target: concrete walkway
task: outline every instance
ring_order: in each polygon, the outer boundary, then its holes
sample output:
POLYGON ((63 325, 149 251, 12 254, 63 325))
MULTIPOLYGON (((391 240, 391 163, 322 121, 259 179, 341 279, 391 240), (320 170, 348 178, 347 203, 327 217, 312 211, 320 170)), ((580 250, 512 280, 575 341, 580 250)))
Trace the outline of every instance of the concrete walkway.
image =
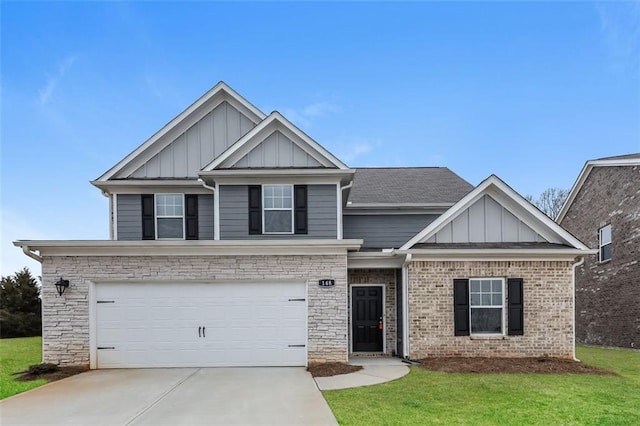
POLYGON ((388 382, 404 376, 409 373, 409 367, 398 358, 374 357, 364 357, 360 358, 351 358, 348 364, 364 366, 362 370, 352 373, 328 377, 319 377, 315 378, 317 385, 320 390, 331 390, 342 389, 372 385, 388 382))
POLYGON ((100 370, 83 373, 0 401, 0 422, 1 426, 18 425, 205 425, 337 425, 336 419, 305 367, 287 368, 264 368, 188 368, 154 369, 100 370))

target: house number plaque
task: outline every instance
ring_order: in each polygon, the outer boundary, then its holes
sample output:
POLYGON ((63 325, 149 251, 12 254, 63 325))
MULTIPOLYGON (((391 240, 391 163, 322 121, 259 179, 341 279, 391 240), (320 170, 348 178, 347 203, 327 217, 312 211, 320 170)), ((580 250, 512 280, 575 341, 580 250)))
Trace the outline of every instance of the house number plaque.
POLYGON ((333 279, 323 279, 319 280, 319 286, 324 287, 336 286, 335 285, 335 280, 333 279))

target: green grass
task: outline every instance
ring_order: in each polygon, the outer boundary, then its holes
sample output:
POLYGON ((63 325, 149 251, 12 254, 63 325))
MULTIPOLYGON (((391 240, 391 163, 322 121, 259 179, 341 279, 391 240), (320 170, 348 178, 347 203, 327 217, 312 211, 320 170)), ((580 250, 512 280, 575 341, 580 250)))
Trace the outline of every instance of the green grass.
POLYGON ((636 351, 582 347, 578 347, 577 355, 584 363, 616 372, 620 376, 604 376, 569 374, 452 374, 432 372, 414 366, 408 375, 398 380, 381 385, 336 391, 325 391, 324 395, 340 424, 349 425, 409 425, 413 424, 520 425, 536 424, 549 425, 640 425, 640 352, 636 351))
POLYGON ((24 371, 31 365, 40 363, 41 359, 42 337, 31 337, 25 338, 0 339, 0 400, 8 397, 45 384, 48 380, 42 379, 25 382, 20 382, 15 380, 16 376, 12 375, 12 373, 24 371))

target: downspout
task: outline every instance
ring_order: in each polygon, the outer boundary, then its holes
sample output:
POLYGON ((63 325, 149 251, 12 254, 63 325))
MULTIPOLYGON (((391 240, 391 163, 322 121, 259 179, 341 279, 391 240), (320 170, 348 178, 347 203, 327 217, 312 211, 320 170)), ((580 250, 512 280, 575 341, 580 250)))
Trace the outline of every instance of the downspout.
POLYGON ((572 284, 573 306, 573 357, 574 361, 580 361, 576 356, 576 296, 575 292, 576 288, 575 281, 576 283, 576 268, 583 265, 585 261, 585 257, 581 257, 580 261, 573 264, 572 272, 572 284))
POLYGON ((113 202, 113 198, 111 194, 104 190, 101 190, 102 195, 108 198, 109 200, 109 235, 111 240, 115 239, 114 230, 114 219, 113 202))
POLYGON ((218 195, 215 188, 206 184, 202 178, 198 178, 198 180, 202 185, 203 187, 212 191, 214 198, 214 240, 219 240, 219 207, 218 209, 219 204, 218 195))
POLYGON ((412 259, 412 253, 406 253, 405 258, 402 267, 402 296, 403 318, 403 358, 408 359, 409 357, 409 317, 408 288, 408 281, 409 277, 408 270, 408 265, 412 259))
POLYGON ((337 203, 338 212, 337 210, 337 239, 342 241, 343 237, 343 199, 344 201, 343 193, 345 190, 351 188, 353 185, 353 180, 345 186, 339 187, 338 183, 339 190, 337 203))
POLYGON ((43 258, 39 255, 38 255, 34 252, 26 245, 24 245, 23 247, 22 245, 22 249, 24 253, 24 254, 33 259, 41 263, 43 262, 43 258))

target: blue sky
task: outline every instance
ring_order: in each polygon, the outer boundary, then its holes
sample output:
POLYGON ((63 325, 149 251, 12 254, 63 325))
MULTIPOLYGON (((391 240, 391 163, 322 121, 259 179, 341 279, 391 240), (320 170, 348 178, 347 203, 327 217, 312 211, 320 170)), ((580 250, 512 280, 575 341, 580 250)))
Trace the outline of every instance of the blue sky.
POLYGON ((585 160, 640 151, 640 6, 639 2, 307 3, 95 3, 91 2, 21 3, 1 2, 1 150, 2 275, 7 275, 26 265, 39 275, 41 268, 10 244, 15 239, 108 239, 108 202, 90 183, 222 79, 266 113, 277 109, 350 166, 447 166, 475 185, 494 172, 522 194, 538 194, 550 186, 570 188, 585 160))

